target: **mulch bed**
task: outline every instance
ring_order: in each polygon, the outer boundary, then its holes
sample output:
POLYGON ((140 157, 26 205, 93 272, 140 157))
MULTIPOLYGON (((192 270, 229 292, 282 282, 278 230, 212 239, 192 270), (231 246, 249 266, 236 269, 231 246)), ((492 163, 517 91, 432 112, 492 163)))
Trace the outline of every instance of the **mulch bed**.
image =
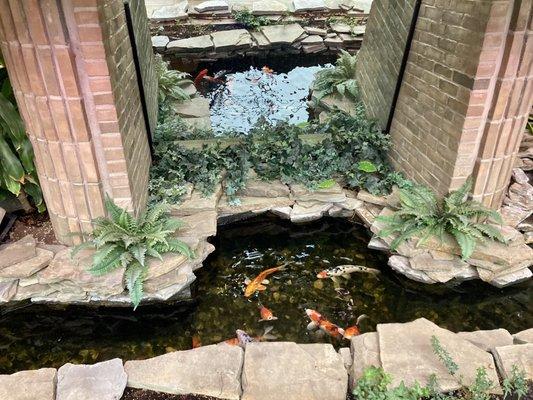
POLYGON ((206 396, 194 395, 175 395, 146 390, 127 388, 121 400, 220 400, 215 398, 206 396))
POLYGON ((47 212, 41 213, 36 212, 29 214, 22 214, 18 216, 8 235, 7 241, 16 241, 30 234, 39 242, 49 244, 58 244, 54 234, 52 225, 47 212))

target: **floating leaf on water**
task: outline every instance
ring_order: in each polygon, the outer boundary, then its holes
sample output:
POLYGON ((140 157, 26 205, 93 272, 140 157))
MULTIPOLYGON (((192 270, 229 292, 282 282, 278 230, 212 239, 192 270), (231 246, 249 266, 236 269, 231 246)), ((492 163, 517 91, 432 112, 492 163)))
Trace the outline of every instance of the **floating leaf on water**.
POLYGON ((318 279, 314 281, 313 285, 315 289, 322 290, 324 286, 324 283, 322 279, 318 279))

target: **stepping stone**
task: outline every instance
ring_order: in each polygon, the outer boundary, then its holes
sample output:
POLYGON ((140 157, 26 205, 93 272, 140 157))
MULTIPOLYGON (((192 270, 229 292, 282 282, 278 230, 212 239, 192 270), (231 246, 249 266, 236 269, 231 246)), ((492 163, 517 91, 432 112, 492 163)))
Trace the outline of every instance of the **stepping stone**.
POLYGON ((156 36, 152 36, 151 38, 152 46, 153 47, 159 50, 164 50, 170 41, 169 37, 164 35, 160 35, 156 36))
POLYGON ((513 338, 507 330, 499 328, 501 329, 487 330, 481 330, 470 332, 458 332, 457 335, 462 338, 467 340, 482 349, 489 352, 490 351, 497 347, 505 346, 513 344, 513 338))
POLYGON ((121 399, 127 383, 127 378, 121 359, 113 359, 108 361, 97 363, 93 365, 76 365, 68 363, 64 365, 58 370, 57 390, 57 396, 56 400, 117 400, 121 399))
POLYGON ((519 332, 513 335, 514 343, 514 344, 518 344, 533 343, 533 328, 529 328, 529 329, 519 332))
POLYGON ((286 45, 291 44, 297 40, 301 36, 305 33, 304 29, 298 24, 288 24, 286 25, 277 25, 265 26, 261 28, 261 31, 268 40, 270 44, 275 45, 286 45))
POLYGON ((7 267, 20 262, 25 261, 32 258, 36 256, 36 240, 30 235, 28 235, 23 238, 15 242, 6 244, 0 245, 0 269, 7 267))
POLYGON ((0 399, 5 400, 55 400, 55 395, 56 369, 50 368, 43 368, 43 369, 23 371, 8 375, 0 375, 0 399))
POLYGON ((245 29, 236 29, 234 30, 220 31, 211 34, 214 46, 216 51, 222 51, 229 50, 227 51, 242 49, 242 48, 251 47, 252 43, 252 38, 249 32, 245 29))
POLYGON ((533 379, 533 344, 527 343, 528 344, 513 345, 494 348, 493 354, 499 371, 503 379, 508 378, 512 376, 512 370, 513 366, 517 367, 519 371, 522 370, 526 372, 526 379, 533 379))
POLYGON ((171 41, 167 44, 167 51, 170 52, 177 53, 181 52, 185 53, 190 52, 207 52, 213 49, 213 43, 210 35, 202 35, 199 36, 171 41))
POLYGON ((347 391, 347 374, 342 356, 336 352, 330 344, 299 344, 288 342, 273 342, 269 343, 251 343, 246 346, 242 378, 242 400, 276 400, 280 399, 289 400, 345 400, 347 391))
POLYGON ((188 7, 188 1, 183 1, 175 5, 164 6, 154 9, 149 19, 154 19, 163 21, 164 20, 169 20, 184 19, 188 17, 187 11, 188 7))
POLYGON ((375 332, 370 332, 351 338, 351 349, 353 356, 353 362, 349 372, 350 377, 349 382, 350 389, 353 389, 358 380, 363 376, 363 371, 370 366, 381 367, 381 363, 380 359, 378 334, 375 332))
POLYGON ((498 377, 492 356, 488 353, 454 333, 440 327, 426 319, 421 318, 409 323, 402 323, 378 324, 377 329, 379 341, 380 357, 384 371, 392 376, 392 387, 397 386, 403 381, 407 387, 417 382, 423 385, 427 384, 431 375, 436 374, 438 387, 441 392, 448 392, 462 388, 458 377, 462 377, 462 385, 469 386, 475 381, 476 371, 480 366, 485 368, 489 379, 493 381, 495 386, 491 393, 501 394, 498 377), (444 365, 435 354, 431 342, 432 335, 439 339, 441 345, 450 355, 459 368, 455 376, 450 375, 444 365))
POLYGON ((36 256, 25 261, 20 262, 0 270, 0 278, 25 278, 30 276, 48 266, 54 255, 52 251, 36 248, 36 256))
POLYGON ((228 11, 229 9, 229 5, 226 1, 218 0, 209 0, 211 1, 206 1, 199 4, 194 7, 195 10, 200 13, 216 11, 228 11))
POLYGON ((263 0, 261 1, 256 1, 252 3, 252 13, 255 15, 273 15, 280 14, 284 13, 288 11, 288 7, 284 4, 278 1, 272 0, 263 0))
POLYGON ((134 388, 145 389, 174 394, 193 394, 209 396, 225 399, 238 400, 241 393, 241 387, 240 378, 244 353, 240 347, 222 344, 202 347, 191 350, 174 352, 145 360, 127 361, 124 366, 128 377, 128 386, 134 388))
POLYGON ((293 0, 293 5, 295 12, 314 11, 319 11, 326 10, 327 8, 325 3, 324 0, 293 0))

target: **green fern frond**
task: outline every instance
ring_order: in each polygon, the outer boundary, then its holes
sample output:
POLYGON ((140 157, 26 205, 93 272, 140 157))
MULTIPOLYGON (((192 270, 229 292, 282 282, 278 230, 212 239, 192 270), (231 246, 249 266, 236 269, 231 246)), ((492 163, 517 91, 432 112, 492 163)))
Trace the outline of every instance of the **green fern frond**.
POLYGON ((476 245, 476 240, 471 236, 467 234, 456 229, 452 229, 450 233, 454 236, 461 250, 461 258, 464 260, 469 259, 475 249, 476 245))

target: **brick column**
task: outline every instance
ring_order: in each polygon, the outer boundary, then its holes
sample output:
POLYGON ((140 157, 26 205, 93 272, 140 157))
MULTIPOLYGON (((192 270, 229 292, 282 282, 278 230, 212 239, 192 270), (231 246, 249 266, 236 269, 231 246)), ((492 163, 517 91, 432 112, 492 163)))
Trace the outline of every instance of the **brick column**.
MULTIPOLYGON (((533 100, 532 89, 533 71, 532 0, 422 0, 420 10, 390 131, 392 146, 391 157, 395 167, 417 182, 426 184, 443 195, 461 185, 470 174, 475 178, 474 198, 494 208, 500 207, 503 192, 508 184, 513 163, 533 100)), ((384 25, 399 17, 385 9, 384 2, 375 1, 370 15, 381 15, 384 25)), ((370 42, 364 42, 360 56, 364 58, 371 53, 376 60, 386 51, 376 47, 370 42), (365 46, 372 48, 364 52, 365 46)), ((366 80, 362 84, 366 92, 376 91, 386 98, 389 94, 378 85, 366 80)), ((372 68, 364 59, 360 66, 366 70, 372 68)), ((378 104, 362 98, 373 110, 378 104)), ((364 78, 367 74, 363 71, 359 75, 364 78)), ((383 54, 383 59, 388 60, 388 55, 383 54)))
POLYGON ((104 194, 108 193, 118 203, 136 212, 144 206, 147 196, 147 185, 150 156, 137 79, 122 1, 78 0, 0 0, 0 43, 21 113, 35 153, 36 164, 45 199, 58 241, 68 244, 78 241, 71 232, 91 232, 91 220, 104 214, 103 202, 104 194))

